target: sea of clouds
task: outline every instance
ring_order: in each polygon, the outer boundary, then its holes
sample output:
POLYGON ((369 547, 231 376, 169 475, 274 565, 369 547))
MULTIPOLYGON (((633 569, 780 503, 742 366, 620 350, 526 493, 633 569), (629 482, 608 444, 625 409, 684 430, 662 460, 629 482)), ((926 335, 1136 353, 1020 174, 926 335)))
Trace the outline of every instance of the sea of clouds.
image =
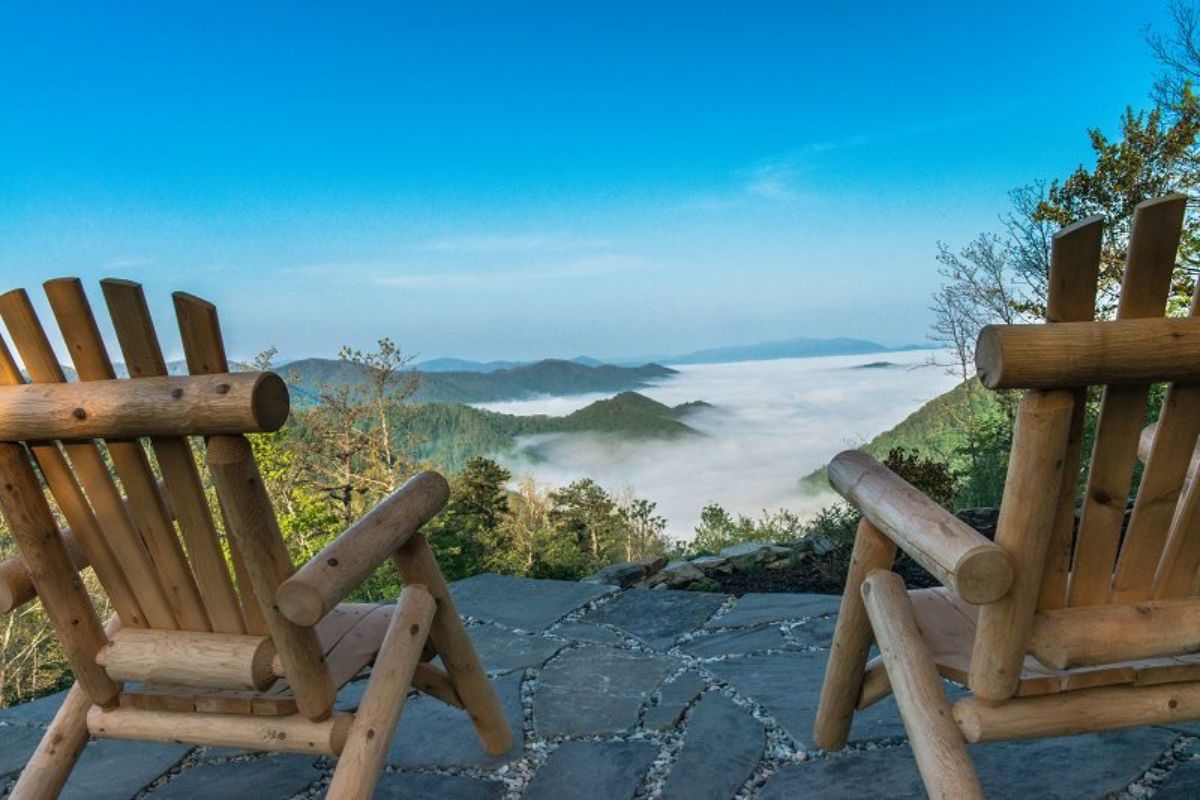
MULTIPOLYGON (((559 486, 581 477, 590 477, 612 492, 630 489, 657 503, 673 537, 691 539, 703 505, 713 502, 752 517, 784 506, 804 516, 832 500, 831 491, 805 492, 799 480, 824 464, 840 450, 856 446, 895 425, 927 401, 956 385, 957 380, 936 362, 940 354, 931 351, 681 366, 678 374, 639 392, 671 406, 694 400, 705 400, 716 408, 691 413, 684 422, 707 435, 672 441, 631 441, 577 434, 526 437, 519 443, 526 453, 537 452, 537 459, 519 455, 506 461, 517 476, 532 475, 537 481, 559 486), (891 362, 888 368, 856 368, 879 361, 891 362)), ((483 404, 479 407, 511 414, 566 414, 609 395, 591 394, 483 404)))

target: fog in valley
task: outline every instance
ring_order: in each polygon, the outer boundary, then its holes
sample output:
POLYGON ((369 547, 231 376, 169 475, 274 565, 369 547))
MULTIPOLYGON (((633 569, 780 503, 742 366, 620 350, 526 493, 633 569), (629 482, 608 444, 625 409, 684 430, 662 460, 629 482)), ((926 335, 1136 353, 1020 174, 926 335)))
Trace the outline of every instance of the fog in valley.
MULTIPOLYGON (((832 491, 805 492, 799 481, 841 450, 861 444, 900 422, 925 402, 956 385, 957 380, 942 367, 930 365, 933 351, 911 351, 898 353, 680 366, 679 374, 639 392, 671 406, 700 399, 716 407, 692 413, 683 420, 706 436, 666 441, 630 441, 575 434, 555 434, 521 439, 522 455, 506 461, 516 476, 531 475, 540 482, 559 486, 586 475, 614 493, 630 487, 639 495, 656 502, 672 536, 690 540, 704 504, 716 501, 731 511, 753 516, 782 507, 807 515, 832 499, 832 491), (887 367, 865 367, 885 361, 887 367)), ((579 395, 485 404, 480 407, 512 414, 566 414, 609 395, 579 395)))

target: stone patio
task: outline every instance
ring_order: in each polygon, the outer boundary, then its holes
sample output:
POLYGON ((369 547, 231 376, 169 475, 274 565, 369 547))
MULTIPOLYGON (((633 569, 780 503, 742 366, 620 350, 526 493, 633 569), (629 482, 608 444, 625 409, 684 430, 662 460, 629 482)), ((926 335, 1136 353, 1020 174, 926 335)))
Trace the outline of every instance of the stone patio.
MULTIPOLYGON (((747 595, 739 599, 717 594, 638 589, 483 575, 456 583, 453 590, 517 736, 513 750, 497 759, 481 752, 465 715, 422 695, 407 703, 377 798, 600 800, 640 797, 703 799, 925 797, 893 700, 888 699, 857 718, 848 750, 830 755, 813 750, 811 728, 839 598, 807 594, 747 595)), ((988 797, 1087 798, 1200 797, 1200 723, 971 748, 988 797)), ((105 740, 89 743, 62 797, 67 798, 281 798, 322 796, 332 770, 329 760, 296 755, 267 755, 224 749, 105 740)), ((9 787, 62 698, 58 695, 0 711, 0 776, 9 787)), ((359 680, 342 689, 339 708, 354 709, 365 685, 359 680)))

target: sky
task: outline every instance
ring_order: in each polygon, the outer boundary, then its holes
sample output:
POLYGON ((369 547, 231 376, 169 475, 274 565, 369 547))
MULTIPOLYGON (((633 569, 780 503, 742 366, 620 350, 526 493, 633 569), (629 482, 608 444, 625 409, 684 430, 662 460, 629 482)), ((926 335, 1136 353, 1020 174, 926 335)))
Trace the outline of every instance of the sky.
POLYGON ((245 357, 274 344, 284 358, 334 355, 342 344, 364 348, 385 335, 420 357, 511 358, 636 355, 807 336, 857 336, 895 345, 925 339, 938 241, 959 247, 981 230, 996 230, 1010 188, 1064 174, 1089 158, 1087 127, 1113 130, 1125 106, 1144 107, 1156 68, 1142 37, 1146 24, 1166 29, 1165 8, 1157 2, 627 3, 607 2, 409 3, 0 3, 0 290, 66 275, 131 278, 144 282, 161 329, 170 328, 169 293, 180 288, 217 302, 233 356, 245 357))

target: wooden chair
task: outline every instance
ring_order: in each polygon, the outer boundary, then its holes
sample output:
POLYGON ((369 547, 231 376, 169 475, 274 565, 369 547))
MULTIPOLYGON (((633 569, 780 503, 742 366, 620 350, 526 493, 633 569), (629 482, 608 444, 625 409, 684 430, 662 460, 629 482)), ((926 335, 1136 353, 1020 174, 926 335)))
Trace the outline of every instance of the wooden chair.
POLYGON ((1136 210, 1116 321, 1093 321, 1103 220, 1088 219, 1060 232, 1053 241, 1046 325, 993 326, 982 331, 975 356, 980 380, 989 389, 1027 389, 1019 408, 995 542, 990 542, 867 455, 852 451, 839 455, 828 470, 833 486, 862 512, 815 725, 816 745, 832 751, 845 745, 853 714, 893 692, 929 795, 957 799, 983 796, 964 743, 1044 737, 1200 718, 1200 483, 1188 477, 1200 430, 1200 324, 1194 303, 1190 318, 1163 318, 1187 199, 1180 194, 1142 203, 1136 210), (1078 527, 1074 530, 1086 387, 1105 387, 1078 527), (938 578, 942 588, 908 591, 891 567, 898 546, 938 578), (1156 426, 1142 433, 1149 393, 1154 383, 1170 384, 1156 426), (1141 437, 1145 467, 1127 529, 1122 530, 1141 437), (971 694, 950 705, 941 678, 968 685, 971 694), (877 643, 882 657, 867 662, 872 641, 877 643))
POLYGON ((293 568, 245 433, 277 430, 288 417, 287 387, 274 373, 230 372, 214 306, 184 293, 173 296, 190 376, 170 376, 139 285, 107 279, 102 287, 130 379, 117 380, 80 281, 66 278, 45 283, 46 294, 80 380, 68 384, 25 290, 0 294, 0 314, 32 383, 26 383, 6 344, 0 342, 0 508, 21 554, 0 565, 0 610, 8 611, 39 596, 77 680, 16 784, 12 798, 56 797, 89 736, 337 755, 329 797, 370 798, 410 686, 420 689, 468 712, 486 752, 499 755, 512 745, 511 733, 420 528, 447 501, 448 484, 433 471, 415 476, 298 571, 293 568), (340 602, 390 556, 406 584, 395 607, 340 602), (371 665, 370 679, 356 714, 334 711, 336 690, 371 665), (90 564, 116 615, 103 627, 77 571, 90 564), (213 519, 193 450, 205 449, 220 512, 220 526, 213 519), (43 489, 47 489, 68 528, 59 531, 43 489), (439 654, 445 669, 428 663, 439 654))

